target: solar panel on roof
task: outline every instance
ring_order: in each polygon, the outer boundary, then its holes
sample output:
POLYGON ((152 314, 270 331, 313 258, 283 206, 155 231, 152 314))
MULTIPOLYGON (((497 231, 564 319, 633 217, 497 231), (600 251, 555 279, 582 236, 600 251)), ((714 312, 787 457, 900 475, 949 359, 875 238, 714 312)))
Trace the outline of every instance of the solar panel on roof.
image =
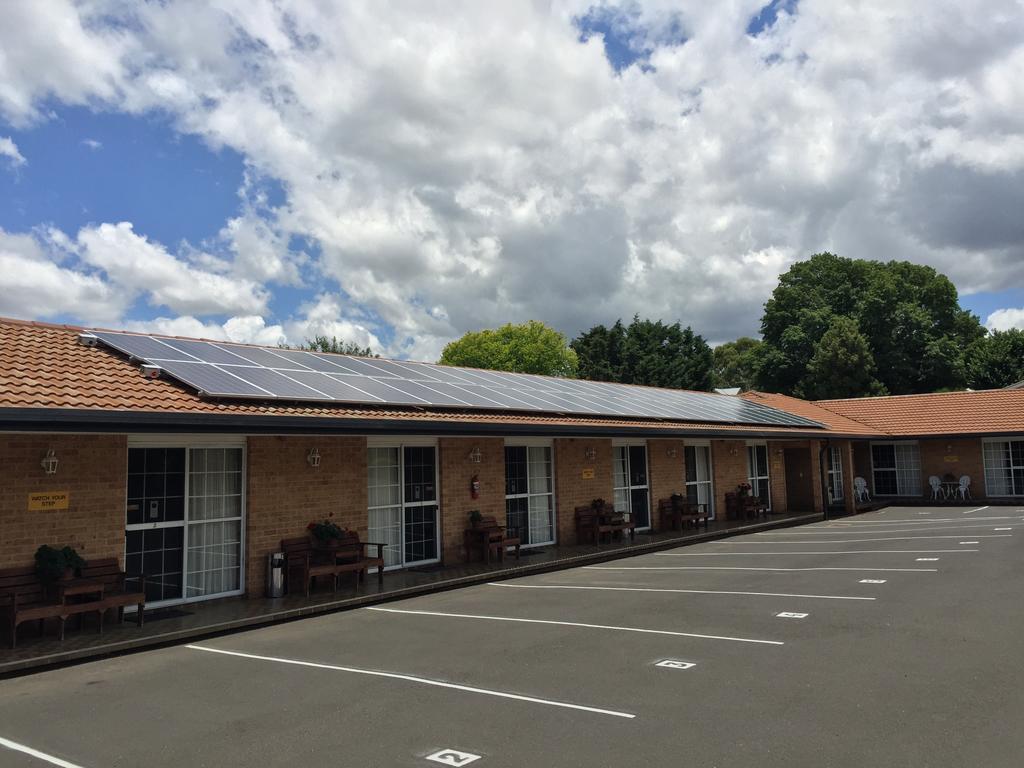
POLYGON ((165 370, 170 376, 198 390, 203 395, 221 397, 367 403, 458 408, 462 407, 644 418, 658 418, 698 422, 820 427, 816 422, 737 397, 713 394, 491 371, 294 350, 264 348, 228 343, 156 337, 124 333, 97 331, 92 334, 111 348, 165 370))

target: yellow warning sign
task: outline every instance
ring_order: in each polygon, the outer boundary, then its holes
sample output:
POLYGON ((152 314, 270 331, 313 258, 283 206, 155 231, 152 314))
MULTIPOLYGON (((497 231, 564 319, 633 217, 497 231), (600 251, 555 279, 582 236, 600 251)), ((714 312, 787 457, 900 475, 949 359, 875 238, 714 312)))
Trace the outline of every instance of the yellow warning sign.
POLYGON ((595 470, 592 468, 583 468, 582 471, 582 479, 593 479, 595 476, 595 470))
POLYGON ((66 510, 69 508, 70 494, 67 490, 58 492, 36 493, 29 494, 28 499, 28 511, 34 511, 66 510))

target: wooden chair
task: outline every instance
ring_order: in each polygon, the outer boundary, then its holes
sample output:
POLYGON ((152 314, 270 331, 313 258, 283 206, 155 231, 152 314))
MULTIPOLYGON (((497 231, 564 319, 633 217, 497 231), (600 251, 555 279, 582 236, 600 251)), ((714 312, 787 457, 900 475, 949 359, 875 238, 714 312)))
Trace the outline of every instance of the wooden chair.
POLYGON ((628 532, 631 540, 635 539, 635 522, 624 520, 608 503, 600 507, 588 506, 575 507, 575 517, 577 542, 581 543, 588 539, 599 545, 606 533, 610 540, 614 537, 620 537, 623 533, 628 532))
POLYGON ((702 520, 707 531, 710 517, 704 504, 695 504, 682 497, 661 498, 658 503, 659 519, 659 530, 665 530, 670 526, 672 530, 682 530, 687 523, 692 523, 695 529, 698 529, 702 520), (665 525, 667 520, 670 525, 665 525))
POLYGON ((494 516, 483 516, 476 525, 464 530, 464 541, 467 563, 471 558, 473 549, 480 549, 483 561, 489 564, 492 551, 497 559, 503 562, 506 550, 510 547, 514 547, 516 560, 519 561, 521 540, 518 536, 508 536, 506 528, 498 523, 494 516))
POLYGON ((55 618, 59 620, 60 628, 60 639, 63 640, 66 617, 61 604, 37 577, 35 567, 30 565, 10 568, 0 570, 0 610, 6 613, 10 631, 10 648, 16 648, 17 627, 22 623, 33 620, 38 621, 38 634, 42 635, 46 618, 55 618))

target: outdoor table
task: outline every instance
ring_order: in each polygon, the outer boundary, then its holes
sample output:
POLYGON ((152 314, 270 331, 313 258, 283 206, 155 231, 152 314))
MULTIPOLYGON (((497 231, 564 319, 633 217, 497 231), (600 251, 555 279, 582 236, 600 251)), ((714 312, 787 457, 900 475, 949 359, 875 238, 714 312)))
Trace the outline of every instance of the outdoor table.
POLYGON ((483 527, 470 528, 464 529, 464 545, 466 553, 466 561, 469 562, 471 558, 472 548, 478 545, 482 550, 482 558, 485 563, 490 563, 491 541, 501 541, 503 537, 503 529, 499 528, 483 527), (474 544, 474 538, 480 540, 474 544))
POLYGON ((946 499, 955 499, 959 492, 959 480, 954 480, 952 481, 941 481, 941 487, 946 499))

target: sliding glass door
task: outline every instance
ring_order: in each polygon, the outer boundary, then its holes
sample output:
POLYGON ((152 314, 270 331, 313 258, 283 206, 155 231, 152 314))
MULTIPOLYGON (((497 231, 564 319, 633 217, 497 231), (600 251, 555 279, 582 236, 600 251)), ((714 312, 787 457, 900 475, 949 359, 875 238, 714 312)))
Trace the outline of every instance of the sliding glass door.
POLYGON ((506 525, 511 536, 519 537, 524 546, 554 543, 554 511, 552 454, 550 446, 527 446, 505 445, 506 484, 506 525))
POLYGON ((771 510, 770 479, 768 461, 768 452, 766 444, 753 444, 747 446, 748 462, 748 481, 751 487, 751 496, 757 498, 771 510))
POLYGON ((432 446, 399 446, 374 447, 368 448, 368 540, 385 544, 384 553, 385 567, 400 567, 437 561, 439 557, 439 529, 438 518, 436 449, 432 446))
POLYGON ((645 445, 622 445, 613 447, 613 469, 614 503, 616 511, 627 514, 639 529, 650 528, 650 498, 647 465, 647 449, 645 445))
POLYGON ((920 472, 920 457, 918 444, 905 442, 888 442, 886 443, 872 443, 871 447, 874 494, 880 496, 923 496, 920 472))
MULTIPOLYGON (((237 593, 242 590, 243 474, 244 455, 242 447, 130 447, 128 451, 128 477, 125 538, 125 567, 128 574, 144 574, 147 603, 158 604, 237 593)), ((139 578, 129 579, 131 586, 139 587, 139 578)))
POLYGON ((700 445, 686 445, 684 449, 685 463, 685 481, 687 500, 692 504, 700 504, 704 506, 707 513, 714 519, 714 498, 711 465, 711 455, 710 446, 700 445))

